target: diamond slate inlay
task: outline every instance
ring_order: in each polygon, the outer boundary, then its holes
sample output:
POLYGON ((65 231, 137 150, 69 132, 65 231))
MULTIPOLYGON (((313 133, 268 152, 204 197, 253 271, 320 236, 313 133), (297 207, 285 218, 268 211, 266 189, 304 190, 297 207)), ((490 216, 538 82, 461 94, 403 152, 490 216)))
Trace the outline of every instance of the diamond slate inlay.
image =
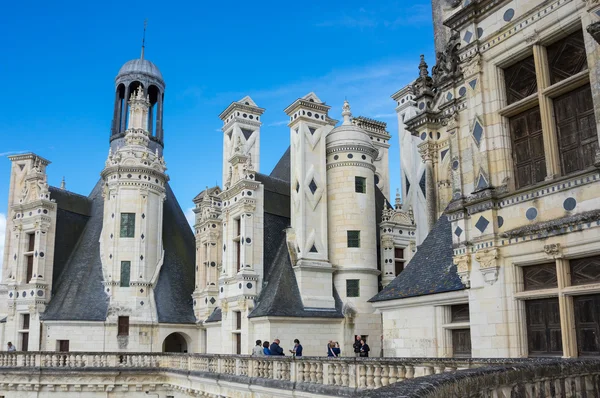
POLYGON ((467 91, 465 87, 460 87, 459 92, 459 94, 461 97, 465 95, 467 91))
POLYGON ((446 96, 446 98, 449 102, 453 97, 452 93, 448 92, 446 96))
POLYGON ((457 226, 454 232, 454 234, 458 237, 460 237, 463 231, 461 227, 460 229, 460 226, 457 226))
POLYGON ((405 175, 406 192, 408 194, 411 185, 409 180, 407 176, 405 175))
POLYGON ((442 151, 441 150, 440 156, 441 154, 441 159, 443 160, 448 152, 449 150, 450 149, 446 149, 442 151))
POLYGON ((474 90, 476 86, 477 82, 477 79, 474 79, 469 82, 470 87, 474 90))
POLYGON ((213 304, 217 301, 213 298, 215 297, 211 297, 209 301, 210 301, 211 304, 213 304))
POLYGON ((476 120, 473 129, 473 136, 478 146, 480 145, 480 143, 482 136, 483 132, 483 128, 479 122, 479 121, 476 120))
POLYGON ((420 187, 424 197, 426 198, 426 172, 424 171, 419 182, 419 185, 420 187))
POLYGON ((315 179, 311 180, 310 185, 309 183, 309 188, 313 194, 315 193, 318 187, 317 186, 314 180, 315 179))
POLYGON ((480 216, 480 217, 475 225, 476 228, 482 233, 483 233, 489 224, 489 222, 484 216, 480 216))
POLYGON ((464 36, 464 41, 468 43, 470 43, 471 40, 473 36, 473 33, 469 31, 466 31, 465 35, 464 36))

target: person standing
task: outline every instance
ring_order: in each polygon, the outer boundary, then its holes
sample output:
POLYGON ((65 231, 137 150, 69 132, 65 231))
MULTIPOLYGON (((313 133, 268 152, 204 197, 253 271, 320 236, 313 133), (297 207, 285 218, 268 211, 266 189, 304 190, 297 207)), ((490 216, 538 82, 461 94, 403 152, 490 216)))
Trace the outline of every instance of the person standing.
POLYGON ((8 342, 7 347, 7 351, 10 352, 14 352, 16 351, 16 347, 10 342, 8 342))
POLYGON ((360 357, 369 357, 369 354, 370 348, 366 343, 365 341, 361 339, 360 357))
POLYGON ((333 351, 336 357, 340 357, 341 355, 341 349, 338 341, 334 343, 333 351))
POLYGON ((252 356, 263 356, 265 355, 263 349, 261 340, 256 340, 256 344, 254 347, 252 352, 252 356))
POLYGON ((269 342, 268 341, 264 341, 262 347, 263 345, 263 353, 266 357, 267 356, 271 355, 269 346, 269 342))
POLYGON ((335 344, 333 341, 329 343, 328 350, 328 357, 335 357, 339 356, 335 353, 335 344))
POLYGON ((355 357, 359 357, 360 356, 361 342, 361 336, 359 335, 357 335, 353 344, 354 354, 355 352, 355 357))
POLYGON ((296 357, 302 357, 302 354, 303 348, 298 339, 295 339, 294 342, 295 344, 293 349, 289 351, 296 357))
POLYGON ((285 355, 282 348, 280 346, 280 341, 279 339, 275 339, 273 343, 271 344, 269 348, 270 352, 270 355, 274 355, 283 356, 285 355))

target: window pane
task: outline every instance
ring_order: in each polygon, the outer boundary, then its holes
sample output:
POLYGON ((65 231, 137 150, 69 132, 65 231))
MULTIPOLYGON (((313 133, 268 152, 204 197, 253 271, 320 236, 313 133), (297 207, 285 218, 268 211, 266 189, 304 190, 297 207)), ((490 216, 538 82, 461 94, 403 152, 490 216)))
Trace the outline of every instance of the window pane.
POLYGON ((355 192, 360 193, 366 193, 366 178, 362 177, 355 177, 355 192))
POLYGON ((134 237, 135 231, 135 213, 121 213, 121 220, 120 237, 134 237))
POLYGON ((580 30, 572 34, 547 47, 548 60, 550 69, 551 85, 572 76, 583 70, 587 69, 587 60, 583 36, 583 32, 580 30))
POLYGON ((558 298, 550 298, 552 299, 530 300, 525 302, 528 343, 529 354, 535 356, 553 356, 562 355, 562 344, 558 298))
POLYGON ((524 290, 532 290, 552 288, 557 288, 557 276, 555 263, 548 263, 546 264, 523 267, 524 290))
POLYGON ((570 260, 571 274, 571 281, 573 285, 579 285, 593 283, 600 283, 600 256, 599 256, 570 260))
POLYGON ((581 87, 554 99, 554 107, 556 119, 562 172, 568 174, 593 166, 595 154, 598 149, 598 142, 591 90, 589 84, 581 87))
POLYGON ((452 305, 451 308, 451 322, 467 322, 470 320, 469 309, 469 305, 467 304, 460 304, 458 305, 452 305))
POLYGON ((119 316, 118 319, 118 335, 121 336, 125 336, 129 335, 129 317, 127 316, 119 316))
POLYGON ((351 248, 356 248, 360 247, 360 231, 347 231, 347 239, 348 247, 351 248))
POLYGON ((546 178, 545 156, 540 114, 539 107, 535 107, 509 119, 510 130, 511 134, 516 187, 519 188, 534 184, 542 181, 546 178))
POLYGON ((508 104, 514 103, 531 95, 537 91, 537 86, 534 60, 533 55, 509 67, 504 70, 505 84, 508 104))
POLYGON ((130 261, 122 261, 121 264, 121 269, 120 286, 123 287, 129 287, 130 285, 130 261))
POLYGON ((574 299, 576 331, 578 351, 579 355, 584 356, 600 356, 600 295, 596 295, 576 296, 574 299))
POLYGON ((358 297, 360 296, 359 287, 359 280, 346 280, 346 296, 349 297, 358 297))

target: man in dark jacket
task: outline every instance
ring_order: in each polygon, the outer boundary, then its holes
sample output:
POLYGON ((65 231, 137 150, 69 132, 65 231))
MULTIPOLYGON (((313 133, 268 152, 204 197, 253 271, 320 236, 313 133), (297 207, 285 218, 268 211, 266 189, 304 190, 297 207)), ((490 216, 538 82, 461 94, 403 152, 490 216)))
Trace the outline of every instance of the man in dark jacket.
POLYGON ((283 356, 285 355, 282 348, 279 346, 280 342, 280 340, 279 339, 275 339, 271 344, 269 348, 270 350, 271 355, 276 355, 283 356))
POLYGON ((355 357, 359 357, 360 356, 361 348, 361 336, 359 335, 357 335, 354 344, 353 342, 353 347, 355 355, 355 357))

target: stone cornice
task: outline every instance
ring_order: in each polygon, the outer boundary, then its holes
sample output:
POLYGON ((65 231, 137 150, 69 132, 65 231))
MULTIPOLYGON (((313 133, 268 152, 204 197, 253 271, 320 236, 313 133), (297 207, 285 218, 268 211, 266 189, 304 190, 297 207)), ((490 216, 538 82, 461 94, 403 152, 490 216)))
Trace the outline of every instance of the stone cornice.
POLYGON ((259 128, 263 125, 260 121, 256 121, 250 120, 246 118, 236 116, 230 120, 223 125, 222 130, 225 132, 230 129, 232 125, 236 123, 240 125, 242 127, 245 125, 257 128, 259 128))
POLYGON ((292 115, 297 109, 302 108, 310 109, 318 111, 326 116, 328 111, 331 107, 323 103, 312 102, 312 101, 300 98, 299 98, 283 111, 289 116, 293 116, 292 115))
POLYGON ((469 4, 444 21, 443 24, 451 29, 451 30, 458 31, 466 24, 475 20, 480 20, 483 15, 496 9, 506 3, 510 0, 472 0, 469 4))
POLYGON ((12 161, 17 161, 24 160, 39 159, 41 163, 45 166, 46 166, 52 163, 48 160, 37 155, 33 153, 25 153, 27 154, 22 154, 6 156, 12 161))
POLYGON ((374 165, 365 162, 355 161, 337 161, 334 163, 327 164, 326 170, 327 168, 327 170, 338 167, 362 167, 366 168, 375 172, 376 168, 374 165))
MULTIPOLYGON (((238 110, 244 112, 260 115, 262 115, 266 110, 257 106, 248 105, 238 102, 232 102, 219 116, 220 120, 225 120, 231 112, 238 110)), ((245 120, 247 119, 242 119, 245 120)))

